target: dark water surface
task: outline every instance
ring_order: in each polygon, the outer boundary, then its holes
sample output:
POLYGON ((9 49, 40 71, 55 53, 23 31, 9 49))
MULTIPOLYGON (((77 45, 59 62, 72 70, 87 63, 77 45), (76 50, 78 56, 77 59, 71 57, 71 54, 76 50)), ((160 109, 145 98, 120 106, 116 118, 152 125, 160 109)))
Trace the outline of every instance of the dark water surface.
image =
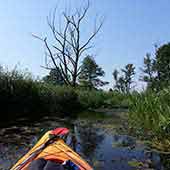
POLYGON ((6 128, 1 128, 0 133, 0 170, 8 170, 22 155, 26 153, 47 130, 55 128, 60 126, 69 128, 71 131, 68 142, 72 139, 76 139, 76 141, 72 147, 84 158, 97 170, 159 170, 163 170, 160 157, 157 153, 151 152, 144 144, 133 137, 129 136, 125 133, 125 127, 126 121, 122 119, 121 113, 116 112, 105 116, 98 114, 91 113, 90 112, 91 116, 87 113, 82 114, 79 118, 70 120, 65 119, 51 118, 46 117, 36 122, 32 123, 25 121, 21 121, 17 123, 17 126, 14 125, 10 127, 6 128))

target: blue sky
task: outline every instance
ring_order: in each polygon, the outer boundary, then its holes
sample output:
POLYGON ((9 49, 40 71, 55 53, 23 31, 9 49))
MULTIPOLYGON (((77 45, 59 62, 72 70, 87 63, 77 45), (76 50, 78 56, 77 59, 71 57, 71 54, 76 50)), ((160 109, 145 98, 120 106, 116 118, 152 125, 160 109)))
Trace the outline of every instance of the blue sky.
MULTIPOLYGON (((144 55, 148 52, 153 52, 155 42, 159 45, 170 41, 170 0, 91 0, 91 6, 88 15, 88 23, 82 32, 82 36, 84 39, 92 28, 92 24, 97 14, 100 16, 105 16, 105 21, 102 29, 94 41, 95 47, 88 53, 94 55, 98 64, 102 66, 106 73, 105 80, 112 81, 112 73, 114 69, 122 67, 128 63, 132 63, 136 65, 137 69, 142 66, 144 55)), ((57 3, 58 8, 57 13, 60 14, 66 7, 71 6, 71 9, 81 6, 84 1, 82 0, 9 0, 1 0, 0 9, 0 22, 0 64, 12 68, 18 63, 18 68, 26 69, 26 68, 36 76, 42 76, 46 74, 46 71, 39 66, 44 64, 44 48, 42 43, 31 36, 32 33, 42 36, 50 35, 46 21, 46 17, 57 3)))

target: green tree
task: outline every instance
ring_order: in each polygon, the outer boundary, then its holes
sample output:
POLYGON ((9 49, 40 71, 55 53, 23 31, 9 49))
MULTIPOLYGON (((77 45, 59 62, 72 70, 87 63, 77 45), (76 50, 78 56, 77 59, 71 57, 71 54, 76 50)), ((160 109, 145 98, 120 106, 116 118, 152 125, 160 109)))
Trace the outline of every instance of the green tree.
POLYGON ((124 78, 125 92, 128 93, 130 92, 131 86, 133 82, 133 78, 135 74, 135 66, 132 64, 127 64, 124 69, 122 69, 123 74, 124 72, 124 78))
POLYGON ((155 67, 157 75, 156 79, 158 83, 161 88, 169 85, 170 83, 170 43, 166 44, 165 44, 160 47, 156 50, 155 67))
POLYGON ((144 66, 142 69, 143 74, 142 77, 142 81, 146 82, 148 87, 149 88, 157 90, 159 90, 170 85, 170 43, 168 43, 159 47, 159 49, 156 45, 156 49, 155 56, 151 58, 151 55, 147 54, 145 58, 144 56, 144 66))
POLYGON ((124 93, 125 91, 124 83, 125 85, 124 81, 124 78, 122 77, 123 76, 119 77, 119 73, 117 69, 115 69, 112 74, 115 82, 114 89, 124 93))
POLYGON ((118 82, 119 76, 118 78, 119 73, 117 69, 115 69, 112 74, 115 82, 114 88, 117 89, 118 89, 118 82))
POLYGON ((123 76, 121 76, 120 78, 119 76, 118 83, 118 88, 120 92, 125 93, 126 92, 125 87, 125 80, 123 76))
POLYGON ((99 66, 95 61, 93 57, 89 56, 85 57, 82 63, 81 72, 79 78, 80 85, 81 85, 90 89, 95 88, 106 85, 107 84, 109 83, 104 81, 103 81, 98 77, 102 77, 106 74, 105 73, 101 67, 99 67, 99 66))
POLYGON ((49 73, 49 75, 45 76, 43 79, 44 82, 53 84, 54 85, 63 85, 64 84, 64 80, 61 73, 59 68, 55 69, 51 69, 49 73))
POLYGON ((119 72, 116 70, 114 70, 113 75, 113 79, 114 77, 115 84, 114 88, 119 91, 123 93, 129 93, 132 87, 133 79, 133 78, 135 74, 135 66, 132 64, 128 64, 124 67, 126 68, 121 69, 122 74, 123 75, 119 76, 119 72))
POLYGON ((144 64, 143 68, 141 68, 143 74, 141 79, 139 79, 147 83, 147 88, 151 88, 152 89, 154 88, 155 76, 155 68, 154 70, 155 64, 155 60, 151 58, 151 56, 148 52, 144 58, 144 64))

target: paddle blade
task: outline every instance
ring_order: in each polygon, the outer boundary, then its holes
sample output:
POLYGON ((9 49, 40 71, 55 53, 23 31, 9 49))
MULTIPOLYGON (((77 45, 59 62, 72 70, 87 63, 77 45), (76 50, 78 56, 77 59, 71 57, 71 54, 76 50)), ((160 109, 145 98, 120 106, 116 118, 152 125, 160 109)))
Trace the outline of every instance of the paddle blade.
POLYGON ((58 128, 57 128, 51 131, 51 134, 54 135, 65 135, 69 133, 69 129, 65 128, 60 128, 62 127, 58 128))

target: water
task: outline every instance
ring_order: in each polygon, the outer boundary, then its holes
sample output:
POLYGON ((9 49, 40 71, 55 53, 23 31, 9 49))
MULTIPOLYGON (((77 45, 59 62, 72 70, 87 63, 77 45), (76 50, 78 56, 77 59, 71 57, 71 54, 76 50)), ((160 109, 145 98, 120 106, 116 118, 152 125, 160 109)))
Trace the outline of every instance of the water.
POLYGON ((72 147, 84 158, 97 170, 162 170, 163 168, 160 157, 157 153, 151 152, 149 148, 135 138, 126 134, 124 125, 127 123, 123 120, 120 113, 108 114, 104 117, 102 114, 86 113, 74 120, 60 119, 54 117, 52 118, 45 117, 37 122, 31 123, 27 121, 23 124, 23 121, 17 122, 17 127, 16 125, 6 128, 2 128, 0 131, 0 170, 7 170, 23 155, 29 150, 44 133, 46 131, 60 126, 69 128, 71 132, 68 140, 69 144, 72 138, 76 139, 72 147), (90 114, 92 116, 86 116, 90 114))

